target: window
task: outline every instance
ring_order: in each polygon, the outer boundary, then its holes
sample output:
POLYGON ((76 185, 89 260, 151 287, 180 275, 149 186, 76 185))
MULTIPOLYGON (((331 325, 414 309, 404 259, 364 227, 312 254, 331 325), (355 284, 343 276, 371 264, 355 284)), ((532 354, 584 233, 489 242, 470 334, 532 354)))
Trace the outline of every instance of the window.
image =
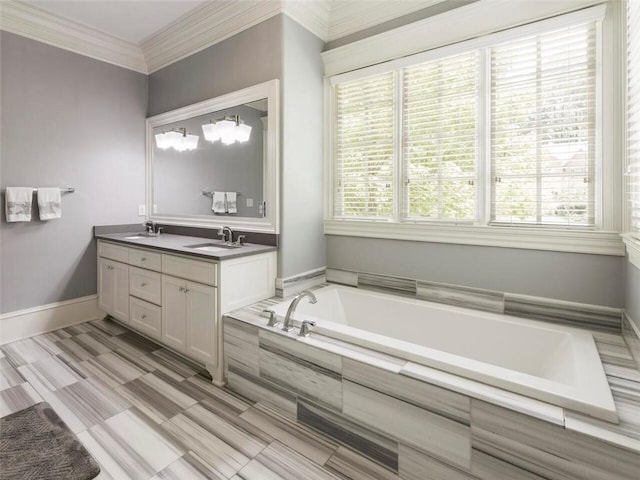
POLYGON ((630 234, 640 241, 640 1, 627 1, 627 8, 627 88, 628 92, 627 121, 627 162, 628 196, 629 226, 630 234))
POLYGON ((596 25, 592 23, 527 38, 491 48, 491 103, 492 221, 513 224, 529 224, 594 226, 595 219, 596 53, 596 25))
POLYGON ((409 219, 474 220, 476 215, 477 144, 478 86, 478 52, 470 52, 406 68, 402 72, 403 86, 402 113, 403 117, 402 148, 404 193, 401 217, 409 219))
POLYGON ((456 46, 420 54, 331 78, 333 110, 332 219, 369 220, 409 224, 518 225, 598 228, 598 80, 598 21, 591 19, 572 24, 515 36, 511 31, 508 41, 499 41, 506 36, 497 34, 456 46))
POLYGON ((391 217, 393 209, 393 176, 394 108, 393 104, 394 78, 393 73, 387 73, 360 80, 337 85, 335 93, 337 118, 336 129, 336 170, 334 216, 339 217, 366 218, 391 217))

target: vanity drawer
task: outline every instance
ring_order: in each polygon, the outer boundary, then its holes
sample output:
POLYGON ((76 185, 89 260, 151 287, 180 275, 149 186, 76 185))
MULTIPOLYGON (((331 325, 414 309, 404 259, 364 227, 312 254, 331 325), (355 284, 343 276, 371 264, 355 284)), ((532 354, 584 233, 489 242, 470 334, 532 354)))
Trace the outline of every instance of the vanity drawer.
POLYGON ((217 264, 213 263, 189 259, 188 258, 165 254, 162 254, 162 272, 166 274, 214 286, 216 286, 217 270, 217 264))
POLYGON ((134 267, 129 267, 129 294, 135 296, 156 304, 161 304, 161 275, 158 273, 134 267))
POLYGON ((156 271, 161 271, 161 254, 156 252, 132 248, 129 248, 128 255, 128 264, 156 271))
POLYGON ((129 257, 128 248, 126 247, 116 245, 99 241, 98 244, 98 255, 101 257, 110 259, 125 263, 128 263, 129 257))
POLYGON ((130 324, 132 327, 149 336, 156 339, 161 340, 161 307, 147 302, 134 297, 130 297, 130 324))

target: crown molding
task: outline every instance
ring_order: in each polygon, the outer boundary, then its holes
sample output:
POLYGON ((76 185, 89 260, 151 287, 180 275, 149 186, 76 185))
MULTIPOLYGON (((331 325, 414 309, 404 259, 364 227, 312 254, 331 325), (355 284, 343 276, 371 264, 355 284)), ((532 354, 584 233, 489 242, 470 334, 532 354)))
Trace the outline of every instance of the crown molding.
POLYGON ((191 55, 241 32, 278 14, 283 12, 282 2, 278 1, 251 1, 219 2, 210 2, 188 13, 147 39, 140 43, 150 74, 177 61, 191 55))
POLYGON ((310 1, 290 0, 284 0, 283 5, 284 13, 322 40, 326 42, 329 36, 331 12, 333 3, 332 0, 314 0, 310 1))
POLYGON ((0 5, 0 29, 12 33, 36 40, 59 48, 142 73, 148 73, 146 62, 139 47, 116 37, 49 13, 24 3, 11 0, 1 0, 0 5))
POLYGON ((0 0, 0 29, 125 68, 147 74, 154 72, 241 32, 276 15, 284 13, 325 42, 370 28, 390 20, 428 7, 445 0, 414 0, 403 2, 391 0, 379 0, 367 3, 364 9, 361 2, 346 2, 338 0, 275 0, 211 1, 181 17, 137 45, 22 2, 14 0, 0 0))

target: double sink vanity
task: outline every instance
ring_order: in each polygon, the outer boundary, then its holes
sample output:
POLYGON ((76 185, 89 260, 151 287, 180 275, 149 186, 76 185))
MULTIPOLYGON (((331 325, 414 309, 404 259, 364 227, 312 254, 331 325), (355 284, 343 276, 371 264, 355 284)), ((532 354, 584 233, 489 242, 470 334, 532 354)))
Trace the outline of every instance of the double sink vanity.
POLYGON ((223 384, 222 333, 221 314, 273 296, 275 292, 276 260, 276 247, 256 244, 234 245, 204 238, 170 234, 151 236, 145 233, 125 233, 95 234, 98 241, 98 305, 101 310, 120 322, 141 333, 200 363, 204 364, 216 384, 223 384))
POLYGON ((154 116, 146 119, 146 205, 143 206, 150 229, 137 226, 96 227, 98 266, 98 307, 105 313, 129 327, 206 366, 216 384, 223 385, 222 314, 275 295, 276 263, 276 247, 279 224, 278 166, 279 162, 279 81, 272 80, 260 84, 154 116), (237 143, 203 136, 209 126, 234 118, 237 125, 251 133, 237 143), (191 149, 168 147, 159 141, 167 132, 200 139, 191 149), (232 229, 250 235, 251 243, 244 243, 242 234, 234 236, 232 229), (209 238, 218 228, 224 237, 222 241, 209 238), (215 197, 223 194, 225 209, 220 209, 215 197), (159 233, 153 222, 163 225, 167 232, 159 233), (231 206, 227 201, 230 194, 234 200, 231 206))

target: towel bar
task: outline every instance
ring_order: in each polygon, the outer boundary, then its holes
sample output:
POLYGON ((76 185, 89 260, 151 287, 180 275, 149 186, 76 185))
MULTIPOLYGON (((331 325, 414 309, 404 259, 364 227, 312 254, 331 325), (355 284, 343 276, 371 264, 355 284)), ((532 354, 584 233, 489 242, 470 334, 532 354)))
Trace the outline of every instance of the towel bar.
MULTIPOLYGON (((61 192, 62 193, 73 193, 75 192, 75 188, 73 187, 59 187, 59 189, 61 192)), ((34 193, 38 191, 38 188, 33 188, 33 191, 34 193)), ((7 189, 2 189, 3 192, 7 191, 5 190, 7 189)))
MULTIPOLYGON (((213 192, 212 191, 208 191, 204 190, 200 193, 205 196, 211 197, 213 196, 213 192)), ((239 192, 236 192, 236 195, 241 196, 239 195, 243 195, 239 192)))

